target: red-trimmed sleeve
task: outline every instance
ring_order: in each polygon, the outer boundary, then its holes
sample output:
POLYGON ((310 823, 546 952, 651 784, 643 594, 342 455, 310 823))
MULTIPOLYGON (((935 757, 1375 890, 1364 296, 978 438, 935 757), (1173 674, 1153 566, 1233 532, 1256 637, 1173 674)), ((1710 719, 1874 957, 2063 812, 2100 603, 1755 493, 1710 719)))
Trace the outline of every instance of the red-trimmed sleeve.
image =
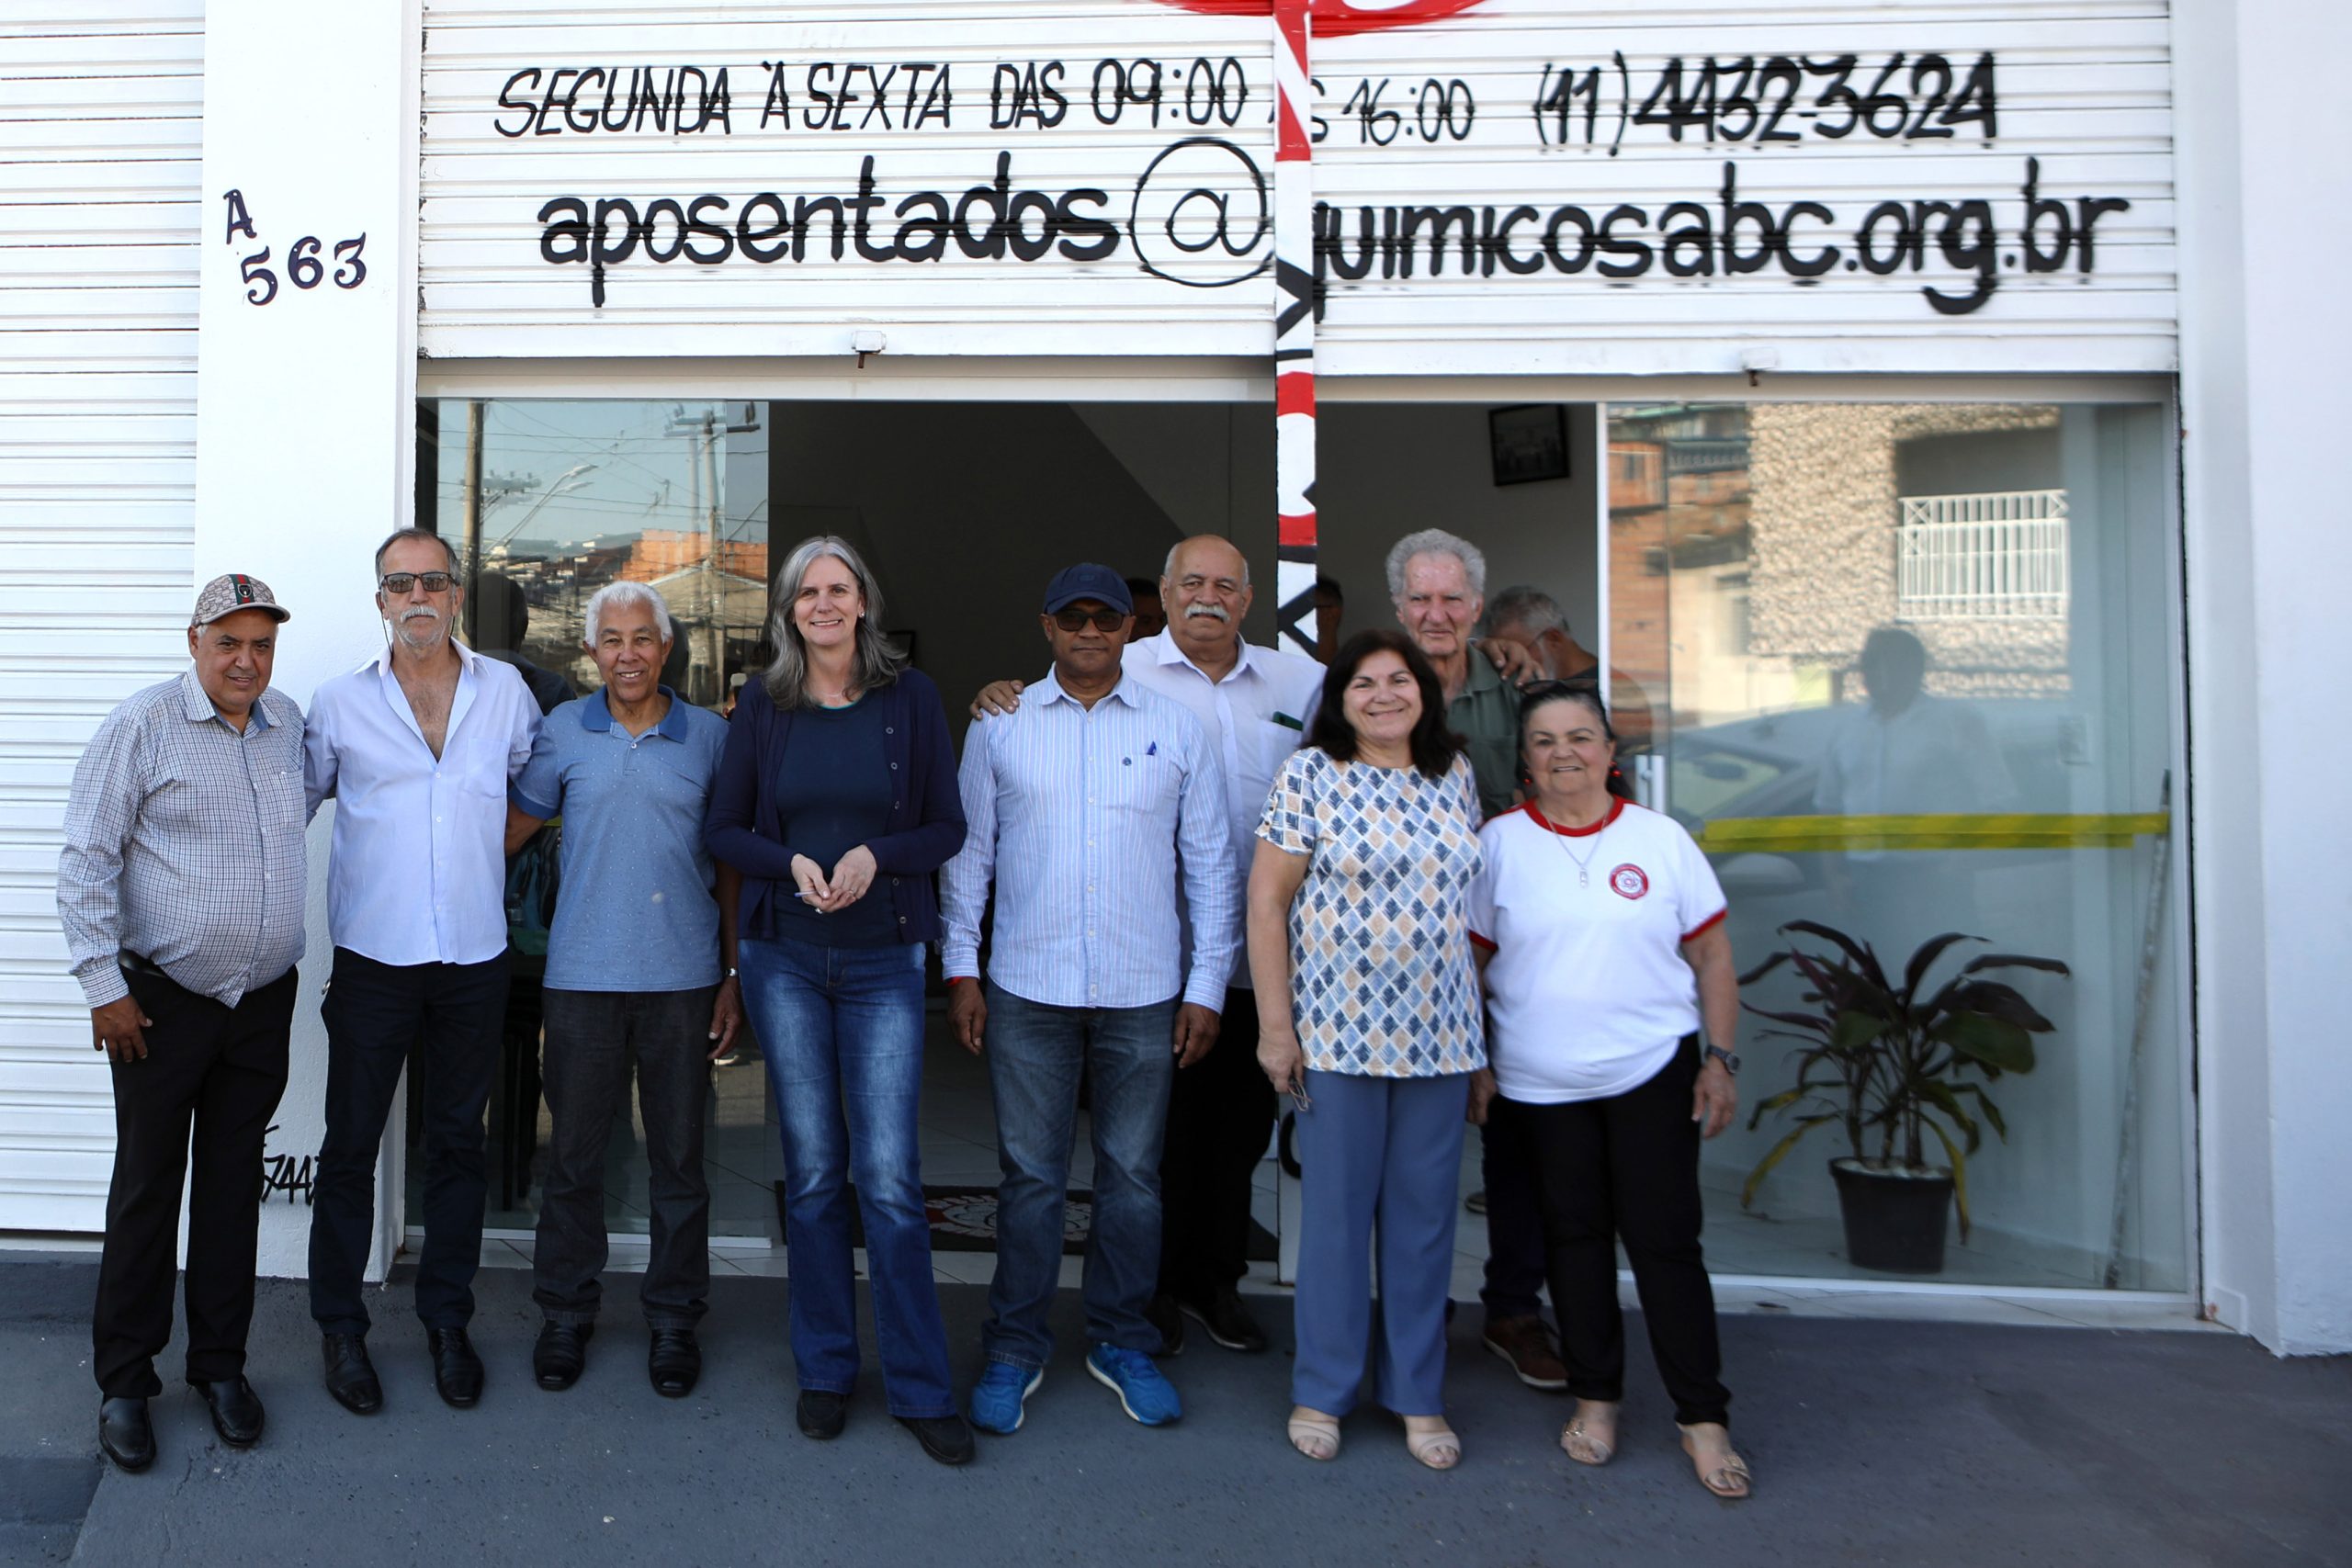
POLYGON ((1498 951, 1498 943, 1474 929, 1467 933, 1471 942, 1476 945, 1488 952, 1498 951))
POLYGON ((1727 900, 1711 863, 1697 844, 1679 824, 1671 824, 1679 840, 1675 894, 1678 903, 1678 913, 1685 932, 1680 941, 1690 942, 1724 920, 1727 914, 1727 900))

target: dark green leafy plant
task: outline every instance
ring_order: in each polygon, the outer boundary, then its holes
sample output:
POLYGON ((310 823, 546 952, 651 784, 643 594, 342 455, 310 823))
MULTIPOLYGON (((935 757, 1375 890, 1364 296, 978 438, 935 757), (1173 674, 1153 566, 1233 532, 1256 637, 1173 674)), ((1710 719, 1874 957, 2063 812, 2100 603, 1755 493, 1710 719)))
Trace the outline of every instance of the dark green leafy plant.
POLYGON ((1788 963, 1807 981, 1804 1011, 1772 1011, 1744 1004, 1747 1010, 1778 1026, 1760 1034, 1800 1042, 1795 1086, 1759 1100, 1750 1117, 1751 1131, 1768 1112, 1796 1111, 1795 1125, 1756 1164, 1742 1190, 1743 1208, 1752 1201, 1766 1176, 1815 1127, 1841 1122, 1853 1157, 1868 1169, 1928 1171, 1923 1139, 1931 1133, 1949 1157, 1962 1241, 1970 1231, 1965 1157, 1979 1149, 1983 1125, 2006 1142, 2006 1124, 1985 1088, 2007 1073, 2029 1073, 2036 1064, 2032 1036, 2054 1028, 2011 985, 1979 977, 1996 970, 2024 968, 2069 976, 2068 967, 2058 960, 2009 953, 1979 954, 1931 992, 1922 995, 1930 969, 1954 944, 1984 940, 1954 932, 1933 937, 1910 955, 1898 986, 1890 980, 1872 948, 1827 925, 1800 919, 1778 929, 1814 936, 1839 950, 1837 957, 1791 945, 1739 978, 1743 987, 1788 963))

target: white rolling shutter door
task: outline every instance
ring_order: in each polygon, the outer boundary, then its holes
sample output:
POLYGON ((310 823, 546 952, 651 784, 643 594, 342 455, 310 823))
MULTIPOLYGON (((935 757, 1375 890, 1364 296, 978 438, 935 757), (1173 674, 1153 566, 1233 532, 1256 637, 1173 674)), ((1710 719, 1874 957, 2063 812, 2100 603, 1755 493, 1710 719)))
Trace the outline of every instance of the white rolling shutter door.
POLYGON ((54 916, 54 877, 67 788, 76 758, 100 719, 121 697, 183 667, 192 558, 203 27, 201 0, 56 0, 0 10, 0 71, 9 108, 0 114, 0 661, 10 674, 0 689, 0 1231, 100 1231, 112 1148, 111 1094, 54 916))

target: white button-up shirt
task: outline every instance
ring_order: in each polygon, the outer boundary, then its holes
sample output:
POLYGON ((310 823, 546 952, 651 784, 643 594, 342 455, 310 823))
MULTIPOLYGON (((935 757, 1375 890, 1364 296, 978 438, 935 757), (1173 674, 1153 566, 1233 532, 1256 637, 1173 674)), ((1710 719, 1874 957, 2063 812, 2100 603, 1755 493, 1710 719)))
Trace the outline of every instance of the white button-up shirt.
POLYGON ((1201 726, 1184 708, 1126 679, 1090 708, 1067 694, 1051 674, 1030 688, 1014 714, 978 720, 967 733, 958 783, 968 829, 962 850, 942 870, 944 975, 976 976, 980 919, 994 882, 995 908, 989 976, 994 984, 1032 1002, 1068 1008, 1131 1008, 1159 1003, 1175 996, 1221 1012, 1235 956, 1240 884, 1233 870, 1221 768, 1201 726), (1188 968, 1178 896, 1180 876, 1192 939, 1188 968))
MULTIPOLYGON (((1123 654, 1123 672, 1157 693, 1182 704, 1198 719, 1221 761, 1238 889, 1246 889, 1258 827, 1275 775, 1284 760, 1303 743, 1319 701, 1325 669, 1318 661, 1282 650, 1240 643, 1238 660, 1221 680, 1212 682, 1177 643, 1170 629, 1127 646, 1123 654)), ((1236 962, 1231 985, 1247 990, 1250 979, 1246 963, 1236 962)), ((1247 897, 1236 897, 1236 943, 1247 897)))
POLYGON ((434 757, 392 669, 390 651, 319 686, 307 718, 304 784, 311 813, 329 796, 337 799, 329 870, 329 921, 333 942, 386 964, 468 964, 495 959, 507 946, 503 844, 509 781, 528 761, 540 713, 517 671, 457 644, 461 668, 440 758, 434 757))

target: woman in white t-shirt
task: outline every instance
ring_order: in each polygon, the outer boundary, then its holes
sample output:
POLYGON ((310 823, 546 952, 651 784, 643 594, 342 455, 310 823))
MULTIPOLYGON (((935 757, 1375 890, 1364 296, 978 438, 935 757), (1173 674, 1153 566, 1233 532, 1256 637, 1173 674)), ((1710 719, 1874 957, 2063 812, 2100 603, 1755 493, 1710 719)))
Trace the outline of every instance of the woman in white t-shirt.
POLYGON ((1559 1440, 1572 1460, 1598 1466, 1613 1453, 1625 1356, 1615 1273, 1616 1242, 1625 1244, 1656 1358, 1700 1481, 1720 1497, 1747 1495, 1749 1471, 1730 1445, 1713 1295, 1701 1250, 1700 1138, 1719 1134, 1736 1111, 1737 988, 1720 886, 1702 852, 1676 821, 1620 798, 1610 788, 1616 744, 1597 685, 1589 681, 1548 682, 1523 694, 1521 748, 1533 798, 1483 828, 1484 870, 1470 897, 1470 930, 1488 1002, 1490 1066, 1473 1080, 1470 1120, 1512 1119, 1535 1156, 1550 1284, 1577 1406, 1559 1440))

